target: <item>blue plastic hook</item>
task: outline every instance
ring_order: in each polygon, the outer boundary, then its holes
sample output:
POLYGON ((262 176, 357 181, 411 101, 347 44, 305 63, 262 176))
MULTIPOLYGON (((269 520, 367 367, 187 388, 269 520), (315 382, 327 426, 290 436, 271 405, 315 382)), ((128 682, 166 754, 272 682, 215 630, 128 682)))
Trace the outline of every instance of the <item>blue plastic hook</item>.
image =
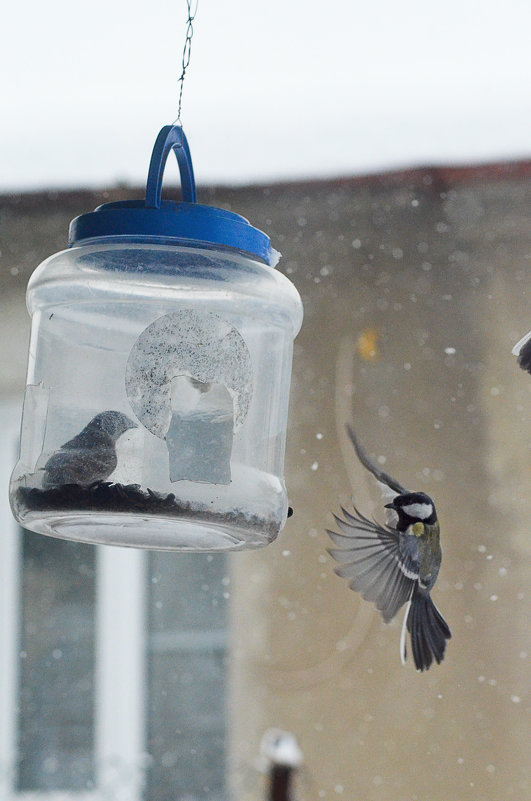
POLYGON ((152 153, 147 180, 145 208, 160 209, 161 203, 162 182, 167 159, 171 149, 175 152, 180 173, 182 192, 182 201, 190 203, 197 203, 197 195, 191 155, 186 137, 181 126, 169 125, 163 127, 158 135, 152 153))

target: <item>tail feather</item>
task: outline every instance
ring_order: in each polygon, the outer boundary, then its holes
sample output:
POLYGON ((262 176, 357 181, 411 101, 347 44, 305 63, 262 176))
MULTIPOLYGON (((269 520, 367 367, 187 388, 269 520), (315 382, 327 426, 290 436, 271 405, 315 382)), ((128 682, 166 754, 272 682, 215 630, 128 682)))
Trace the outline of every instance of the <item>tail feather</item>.
POLYGON ((421 590, 415 590, 406 620, 406 626, 411 638, 411 645, 415 667, 421 671, 429 669, 434 659, 438 664, 443 660, 446 647, 446 641, 452 637, 449 627, 430 597, 429 593, 421 590))
POLYGON ((427 634, 427 612, 417 600, 412 602, 411 616, 407 618, 411 624, 409 630, 411 637, 411 643, 413 656, 416 668, 422 670, 429 669, 433 660, 432 651, 429 644, 427 634))
POLYGON ((411 605, 411 600, 409 600, 406 606, 401 633, 400 644, 400 652, 402 664, 405 665, 407 658, 407 622, 411 605))

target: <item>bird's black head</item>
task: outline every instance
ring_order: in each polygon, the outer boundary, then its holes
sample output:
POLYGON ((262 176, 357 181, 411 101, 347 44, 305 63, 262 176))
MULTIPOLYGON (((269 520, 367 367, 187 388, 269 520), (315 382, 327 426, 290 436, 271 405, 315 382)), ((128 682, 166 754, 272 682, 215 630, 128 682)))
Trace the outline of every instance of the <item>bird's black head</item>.
POLYGON ((137 427, 135 423, 126 415, 121 412, 109 410, 96 415, 92 420, 89 425, 93 430, 100 430, 111 437, 115 441, 127 430, 137 427))
POLYGON ((434 503, 428 495, 422 492, 415 492, 413 493, 405 493, 397 495, 386 507, 395 510, 398 515, 398 529, 404 531, 411 525, 420 522, 430 525, 434 525, 437 521, 437 515, 434 503))

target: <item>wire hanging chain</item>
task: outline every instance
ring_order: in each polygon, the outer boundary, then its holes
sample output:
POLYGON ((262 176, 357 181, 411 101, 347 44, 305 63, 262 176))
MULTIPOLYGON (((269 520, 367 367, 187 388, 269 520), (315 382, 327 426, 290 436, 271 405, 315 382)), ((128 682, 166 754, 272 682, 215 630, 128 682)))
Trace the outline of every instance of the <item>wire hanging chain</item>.
POLYGON ((199 0, 186 0, 188 13, 186 34, 182 57, 182 71, 178 81, 180 84, 178 103, 178 110, 177 117, 173 124, 178 124, 182 126, 181 115, 182 106, 183 86, 187 69, 190 63, 191 51, 191 44, 193 36, 193 22, 197 13, 198 4, 199 0), (195 7, 192 14, 192 6, 195 7))

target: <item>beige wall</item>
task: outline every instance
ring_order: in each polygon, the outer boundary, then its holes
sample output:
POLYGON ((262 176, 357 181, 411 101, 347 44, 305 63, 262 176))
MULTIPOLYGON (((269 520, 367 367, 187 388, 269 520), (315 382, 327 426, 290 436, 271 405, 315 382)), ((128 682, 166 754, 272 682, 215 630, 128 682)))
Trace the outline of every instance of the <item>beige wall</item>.
MULTIPOLYGON (((286 473, 295 514, 277 542, 265 551, 233 557, 235 638, 233 662, 235 765, 250 763, 264 728, 275 725, 290 729, 298 735, 308 765, 301 781, 302 797, 398 801, 529 798, 530 730, 528 716, 529 537, 531 377, 519 370, 510 352, 512 345, 529 327, 530 182, 493 182, 448 186, 432 193, 420 187, 308 189, 308 199, 288 197, 272 228, 287 237, 285 266, 297 267, 292 277, 305 299, 306 317, 296 350, 286 473), (353 493, 364 510, 378 512, 379 494, 369 495, 369 483, 350 450, 342 429, 349 415, 370 452, 387 457, 386 468, 407 486, 434 495, 442 524, 443 564, 434 597, 454 631, 445 662, 423 675, 401 665, 398 652, 401 618, 387 628, 373 609, 334 575, 325 529, 334 525, 331 513, 353 493), (379 331, 379 360, 364 360, 355 346, 360 333, 379 331)), ((259 780, 245 798, 260 798, 263 785, 259 780)), ((246 787, 245 772, 236 771, 236 786, 246 787)))

